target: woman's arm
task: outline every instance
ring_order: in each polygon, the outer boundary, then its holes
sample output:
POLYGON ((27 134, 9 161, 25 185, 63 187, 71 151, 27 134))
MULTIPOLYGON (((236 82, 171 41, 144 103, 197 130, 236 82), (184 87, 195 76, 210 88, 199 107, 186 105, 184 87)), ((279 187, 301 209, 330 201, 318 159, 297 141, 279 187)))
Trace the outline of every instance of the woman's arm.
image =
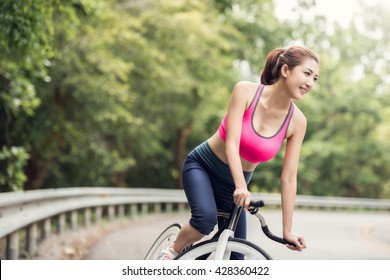
POLYGON ((239 154, 239 147, 241 135, 243 115, 248 105, 248 100, 250 100, 250 93, 253 93, 253 83, 247 82, 240 82, 235 85, 232 93, 228 108, 228 112, 226 130, 226 155, 228 163, 234 182, 236 189, 234 193, 234 200, 235 204, 245 207, 248 207, 250 202, 251 196, 244 177, 243 172, 240 155, 239 154))
POLYGON ((284 238, 296 244, 296 247, 289 246, 290 249, 298 250, 300 251, 307 246, 303 237, 297 235, 292 232, 292 227, 293 213, 295 202, 297 187, 297 177, 300 153, 303 140, 306 132, 307 120, 301 111, 296 106, 293 120, 290 124, 291 134, 288 138, 286 148, 283 169, 281 177, 281 195, 282 205, 283 227, 283 234, 284 238))

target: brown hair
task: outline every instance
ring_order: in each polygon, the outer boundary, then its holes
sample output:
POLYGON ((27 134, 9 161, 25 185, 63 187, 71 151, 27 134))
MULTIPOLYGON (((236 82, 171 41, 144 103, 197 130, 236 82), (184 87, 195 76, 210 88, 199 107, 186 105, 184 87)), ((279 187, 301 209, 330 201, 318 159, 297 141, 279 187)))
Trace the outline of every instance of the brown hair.
POLYGON ((261 83, 267 85, 271 85, 275 83, 279 78, 281 68, 285 63, 290 70, 302 63, 304 59, 308 58, 312 58, 319 64, 319 60, 316 54, 312 52, 309 48, 300 46, 293 46, 287 49, 281 48, 275 49, 268 53, 266 57, 266 62, 261 75, 261 83))

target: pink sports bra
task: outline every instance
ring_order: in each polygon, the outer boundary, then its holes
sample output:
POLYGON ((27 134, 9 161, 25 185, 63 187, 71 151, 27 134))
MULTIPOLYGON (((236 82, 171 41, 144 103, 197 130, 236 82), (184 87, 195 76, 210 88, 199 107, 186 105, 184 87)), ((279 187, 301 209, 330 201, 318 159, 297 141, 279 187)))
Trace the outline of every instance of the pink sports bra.
MULTIPOLYGON (((274 136, 269 137, 265 137, 256 132, 253 126, 253 118, 264 87, 261 83, 250 105, 244 113, 242 123, 242 128, 239 151, 241 157, 252 163, 259 163, 271 160, 279 151, 285 138, 287 131, 294 109, 293 102, 291 102, 288 113, 282 125, 274 136)), ((223 120, 218 130, 221 137, 226 142, 226 130, 227 114, 223 120)))

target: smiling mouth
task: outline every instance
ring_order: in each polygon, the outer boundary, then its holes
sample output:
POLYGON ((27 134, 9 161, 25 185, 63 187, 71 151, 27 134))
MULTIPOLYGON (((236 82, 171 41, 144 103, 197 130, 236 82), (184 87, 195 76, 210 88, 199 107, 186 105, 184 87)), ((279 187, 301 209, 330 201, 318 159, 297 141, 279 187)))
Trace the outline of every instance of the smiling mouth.
POLYGON ((306 94, 307 93, 307 89, 306 88, 300 87, 300 89, 302 93, 302 94, 306 94))

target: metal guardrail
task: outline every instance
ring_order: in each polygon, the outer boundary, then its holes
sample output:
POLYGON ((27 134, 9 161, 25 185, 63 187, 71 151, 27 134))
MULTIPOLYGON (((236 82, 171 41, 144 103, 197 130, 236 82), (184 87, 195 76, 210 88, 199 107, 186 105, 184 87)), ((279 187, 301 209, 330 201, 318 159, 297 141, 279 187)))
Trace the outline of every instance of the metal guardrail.
POLYGON ((87 227, 93 224, 99 224, 104 219, 112 221, 121 217, 129 217, 134 218, 152 212, 170 212, 174 210, 184 210, 186 206, 186 200, 183 192, 179 190, 149 189, 127 189, 96 187, 80 187, 76 188, 50 189, 21 192, 4 193, 0 194, 0 238, 5 244, 4 253, 0 253, 0 259, 17 259, 21 257, 28 258, 34 255, 39 242, 51 236, 55 231, 58 235, 68 230, 76 230, 79 226, 87 227))
MULTIPOLYGON (((68 230, 75 230, 80 226, 87 227, 93 224, 98 224, 104 219, 111 221, 122 217, 135 218, 141 215, 156 212, 184 211, 188 205, 183 191, 179 190, 157 189, 127 189, 96 187, 80 187, 76 188, 50 189, 22 192, 16 192, 0 194, 0 237, 5 245, 4 254, 0 253, 1 259, 18 259, 22 256, 26 258, 33 256, 39 242, 55 233, 60 234, 68 230)), ((327 197, 297 196, 296 207, 301 207, 335 209, 368 209, 390 211, 390 200, 362 199, 327 197)), ((252 193, 253 199, 263 199, 267 204, 280 206, 280 194, 272 194, 252 193)))

